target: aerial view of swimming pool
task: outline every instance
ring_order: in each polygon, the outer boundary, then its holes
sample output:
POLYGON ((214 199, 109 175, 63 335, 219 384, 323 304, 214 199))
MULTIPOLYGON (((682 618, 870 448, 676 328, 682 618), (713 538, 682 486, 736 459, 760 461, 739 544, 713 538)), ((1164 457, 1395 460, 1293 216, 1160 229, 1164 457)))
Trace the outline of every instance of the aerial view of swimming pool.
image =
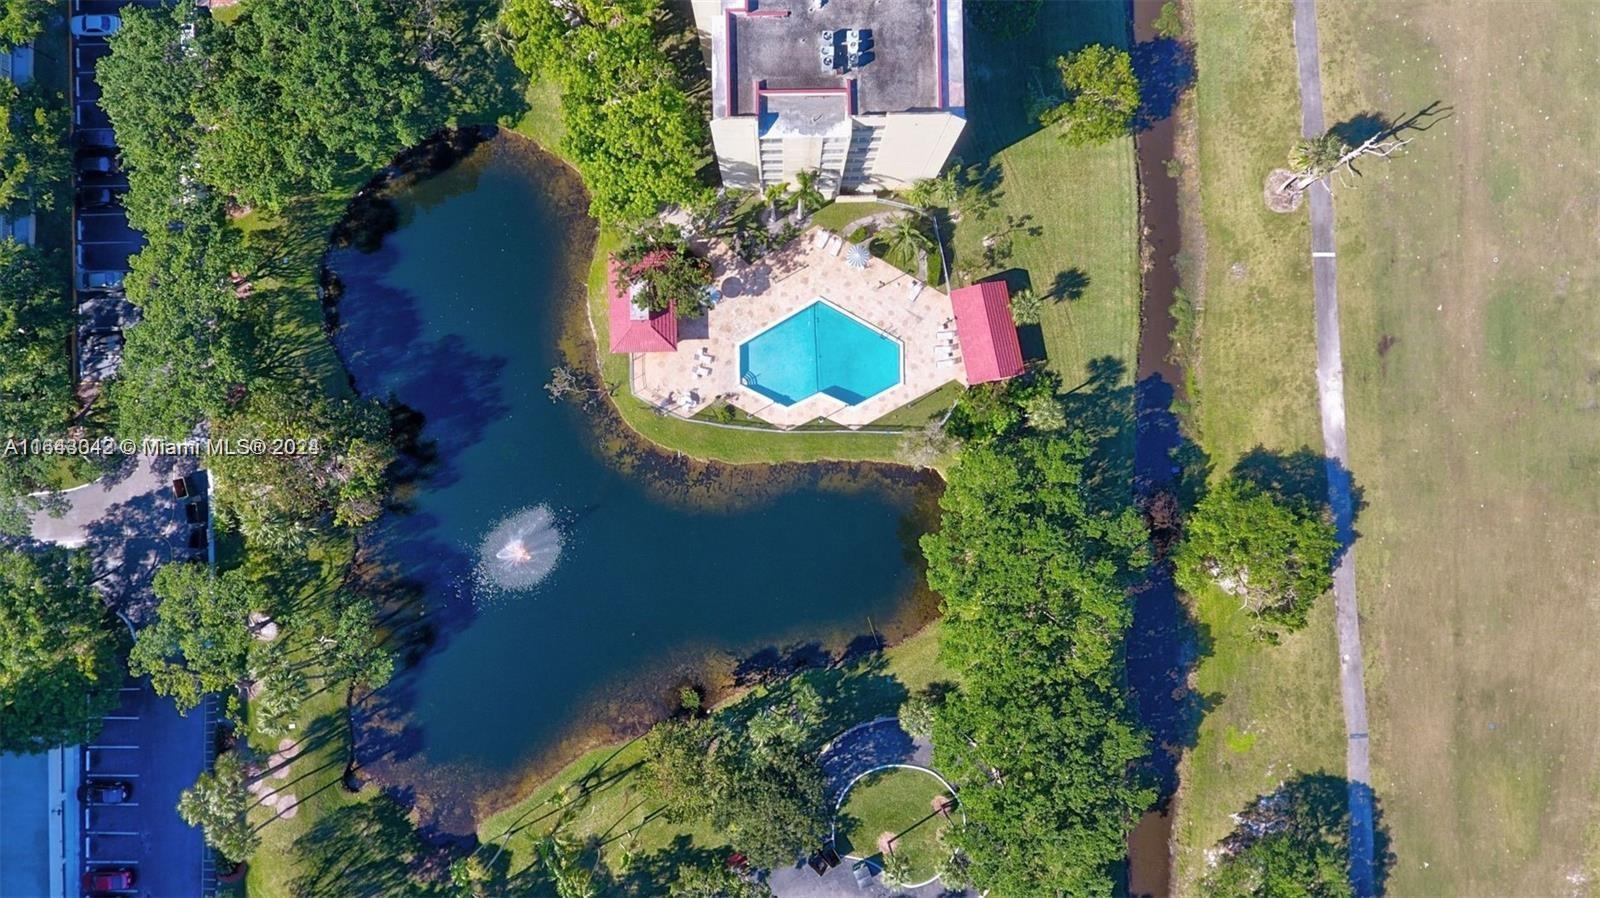
POLYGON ((742 384, 782 405, 792 405, 820 392, 853 406, 901 382, 901 347, 898 341, 820 299, 745 342, 740 348, 740 375, 742 384))

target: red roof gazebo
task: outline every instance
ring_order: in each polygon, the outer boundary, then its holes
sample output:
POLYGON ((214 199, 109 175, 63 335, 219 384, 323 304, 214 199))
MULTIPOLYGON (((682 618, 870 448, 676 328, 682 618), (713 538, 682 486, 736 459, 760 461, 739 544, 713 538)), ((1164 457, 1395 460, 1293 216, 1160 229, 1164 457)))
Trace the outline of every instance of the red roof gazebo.
POLYGON ((1024 367, 1020 344, 1010 305, 1009 292, 1004 281, 988 281, 957 289, 950 294, 962 356, 969 384, 1004 380, 1022 373, 1024 367))
POLYGON ((609 338, 611 353, 671 352, 676 350, 678 333, 675 303, 669 303, 668 310, 652 311, 645 307, 634 303, 634 287, 631 279, 614 257, 608 264, 608 284, 609 338))

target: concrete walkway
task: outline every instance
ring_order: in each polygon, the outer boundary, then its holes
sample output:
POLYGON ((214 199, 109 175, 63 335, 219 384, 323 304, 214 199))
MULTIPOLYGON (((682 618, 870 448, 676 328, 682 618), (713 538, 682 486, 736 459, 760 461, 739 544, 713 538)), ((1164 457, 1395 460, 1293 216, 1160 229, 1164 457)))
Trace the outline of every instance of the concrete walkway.
MULTIPOLYGON (((828 780, 830 805, 847 785, 861 773, 889 764, 908 764, 931 769, 932 746, 928 739, 907 735, 896 718, 886 717, 860 724, 836 736, 823 750, 821 762, 828 780)), ((768 881, 776 898, 911 898, 976 898, 974 893, 946 888, 937 881, 914 889, 892 887, 883 883, 875 866, 870 880, 858 886, 852 871, 852 862, 846 860, 820 877, 804 864, 773 870, 768 881)))
MULTIPOLYGON (((1372 798, 1364 673, 1355 577, 1353 514, 1347 447, 1337 288, 1333 206, 1330 187, 1320 180, 1309 190, 1317 353, 1317 378, 1330 500, 1342 549, 1334 571, 1336 626, 1340 655, 1340 682, 1347 734, 1347 773, 1351 812, 1351 880, 1356 895, 1365 898, 1375 893, 1372 798)), ((1294 32, 1302 113, 1302 136, 1316 137, 1325 133, 1315 0, 1294 0, 1294 32)))

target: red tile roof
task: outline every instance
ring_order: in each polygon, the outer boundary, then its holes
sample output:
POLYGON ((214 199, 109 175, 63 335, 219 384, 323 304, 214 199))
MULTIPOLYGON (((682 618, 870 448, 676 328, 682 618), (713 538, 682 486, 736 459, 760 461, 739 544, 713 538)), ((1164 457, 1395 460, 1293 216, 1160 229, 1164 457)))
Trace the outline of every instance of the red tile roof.
POLYGON ((675 304, 669 304, 668 310, 650 313, 644 317, 636 317, 629 292, 631 278, 621 271, 622 265, 613 257, 608 263, 608 293, 610 350, 614 353, 656 352, 675 351, 678 337, 675 304))
POLYGON ((960 288, 950 293, 959 341, 969 384, 1008 379, 1023 372, 1023 360, 1016 328, 1012 316, 1008 289, 1003 281, 989 281, 960 288))

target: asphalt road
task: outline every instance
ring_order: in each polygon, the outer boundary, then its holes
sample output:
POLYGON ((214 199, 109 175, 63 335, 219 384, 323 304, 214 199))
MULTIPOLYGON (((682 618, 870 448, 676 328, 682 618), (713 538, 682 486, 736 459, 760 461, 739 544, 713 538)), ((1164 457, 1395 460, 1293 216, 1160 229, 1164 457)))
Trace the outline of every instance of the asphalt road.
MULTIPOLYGON (((1330 186, 1323 180, 1309 190, 1317 353, 1317 382, 1330 500, 1342 549, 1334 571, 1336 627, 1340 656, 1340 684, 1347 734, 1347 770, 1352 821, 1351 846, 1351 880, 1357 897, 1375 894, 1372 798, 1364 668, 1356 590, 1353 515, 1348 457, 1343 377, 1338 308, 1333 206, 1330 186)), ((1317 137, 1325 132, 1315 0, 1294 0, 1294 31, 1302 112, 1302 136, 1317 137)))

